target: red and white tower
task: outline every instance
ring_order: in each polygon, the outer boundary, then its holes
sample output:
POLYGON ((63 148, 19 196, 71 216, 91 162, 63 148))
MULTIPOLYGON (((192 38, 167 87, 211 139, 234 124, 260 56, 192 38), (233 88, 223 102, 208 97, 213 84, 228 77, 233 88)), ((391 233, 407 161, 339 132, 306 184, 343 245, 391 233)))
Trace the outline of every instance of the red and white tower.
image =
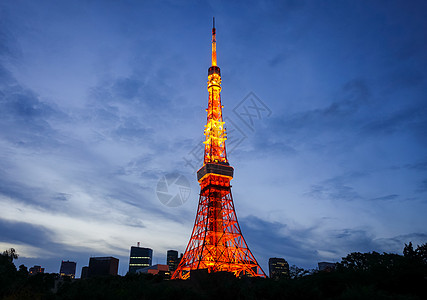
POLYGON ((214 22, 212 32, 212 65, 208 70, 208 89, 209 95, 207 113, 207 122, 204 133, 205 137, 205 146, 203 167, 196 173, 201 190, 196 218, 191 237, 185 252, 171 279, 186 279, 190 277, 190 271, 194 270, 205 269, 209 272, 227 271, 234 273, 235 277, 250 276, 267 277, 249 249, 243 236, 237 218, 232 197, 230 181, 233 177, 234 169, 228 163, 225 144, 226 134, 222 114, 221 93, 221 80, 220 69, 217 65, 216 46, 216 31, 214 22))

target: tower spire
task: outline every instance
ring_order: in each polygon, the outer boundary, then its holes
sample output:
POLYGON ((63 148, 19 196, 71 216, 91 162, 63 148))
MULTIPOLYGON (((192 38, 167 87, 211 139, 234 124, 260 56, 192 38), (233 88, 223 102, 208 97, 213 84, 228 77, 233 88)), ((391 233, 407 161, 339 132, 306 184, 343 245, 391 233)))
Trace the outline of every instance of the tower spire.
POLYGON ((215 17, 213 17, 213 21, 212 36, 212 66, 217 66, 216 46, 216 34, 215 21, 215 17))
POLYGON ((222 108, 220 92, 221 92, 221 76, 220 69, 217 65, 216 46, 216 38, 215 19, 213 19, 212 38, 212 65, 208 70, 208 89, 209 95, 207 121, 204 133, 206 137, 205 142, 204 164, 209 163, 227 163, 226 151, 225 144, 226 136, 222 113, 222 108))

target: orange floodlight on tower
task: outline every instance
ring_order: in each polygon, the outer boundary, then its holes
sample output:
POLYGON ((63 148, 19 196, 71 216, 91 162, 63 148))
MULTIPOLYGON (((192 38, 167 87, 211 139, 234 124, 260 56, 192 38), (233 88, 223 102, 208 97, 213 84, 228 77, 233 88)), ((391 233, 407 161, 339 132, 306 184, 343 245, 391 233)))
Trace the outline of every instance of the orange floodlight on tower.
POLYGON ((267 277, 249 249, 243 236, 237 218, 232 197, 230 181, 233 177, 234 169, 228 163, 225 144, 226 134, 222 116, 221 91, 221 78, 220 69, 217 65, 216 46, 216 31, 214 20, 212 32, 212 65, 208 70, 208 89, 209 95, 207 113, 207 122, 204 133, 205 137, 205 146, 203 166, 196 174, 201 188, 196 218, 191 237, 185 252, 171 279, 186 279, 190 277, 191 271, 205 269, 210 273, 224 271, 231 272, 237 277, 247 276, 258 277, 267 277))

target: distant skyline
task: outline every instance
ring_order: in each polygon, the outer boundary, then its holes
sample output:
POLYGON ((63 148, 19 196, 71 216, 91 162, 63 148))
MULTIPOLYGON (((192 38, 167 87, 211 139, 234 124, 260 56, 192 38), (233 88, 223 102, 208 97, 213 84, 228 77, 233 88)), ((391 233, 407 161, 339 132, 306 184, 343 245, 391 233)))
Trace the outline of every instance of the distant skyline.
MULTIPOLYGON (((196 213, 199 189, 195 173, 205 123, 208 91, 206 85, 210 57, 212 16, 216 21, 218 62, 222 75, 222 99, 228 137, 227 147, 230 164, 235 168, 232 191, 237 214, 246 242, 263 269, 268 273, 268 257, 284 257, 289 264, 314 269, 319 261, 338 261, 348 253, 373 251, 402 253, 404 243, 411 241, 415 245, 427 242, 427 82, 427 3, 423 1, 186 1, 177 3, 172 1, 36 1, 4 0, 0 7, 0 250, 14 247, 20 256, 15 264, 40 265, 48 272, 58 272, 62 260, 77 261, 76 278, 91 256, 112 256, 120 259, 119 274, 127 273, 130 247, 138 243, 153 250, 153 264, 166 262, 166 250, 185 251, 196 213), (182 175, 188 182, 183 184, 181 203, 174 205, 158 195, 158 183, 169 174, 182 175), (263 111, 254 111, 253 104, 261 105, 263 111)), ((175 185, 170 193, 176 194, 181 191, 175 185)))

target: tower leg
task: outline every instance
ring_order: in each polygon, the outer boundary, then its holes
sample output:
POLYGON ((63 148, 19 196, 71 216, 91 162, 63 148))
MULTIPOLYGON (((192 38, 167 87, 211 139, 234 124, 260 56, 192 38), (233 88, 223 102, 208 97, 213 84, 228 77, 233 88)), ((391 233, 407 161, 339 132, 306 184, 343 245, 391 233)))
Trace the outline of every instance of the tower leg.
POLYGON ((207 269, 208 273, 223 271, 232 272, 236 277, 249 276, 256 276, 265 277, 265 274, 249 249, 242 235, 235 211, 230 186, 222 186, 209 184, 203 188, 200 194, 198 207, 196 218, 191 237, 184 255, 181 261, 171 279, 187 279, 190 275, 190 270, 207 269))

